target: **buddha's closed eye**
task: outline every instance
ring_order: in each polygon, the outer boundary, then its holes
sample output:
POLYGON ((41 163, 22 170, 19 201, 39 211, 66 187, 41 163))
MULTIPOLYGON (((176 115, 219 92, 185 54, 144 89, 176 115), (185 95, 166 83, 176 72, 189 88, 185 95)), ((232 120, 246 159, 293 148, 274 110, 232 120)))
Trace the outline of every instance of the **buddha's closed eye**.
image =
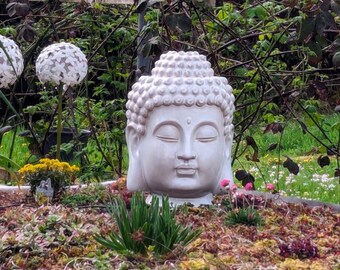
POLYGON ((180 138, 180 133, 177 127, 176 127, 172 125, 162 125, 157 128, 154 133, 155 136, 162 141, 167 142, 177 142, 180 138))
POLYGON ((215 127, 214 127, 210 125, 203 125, 197 129, 195 138, 200 142, 204 143, 211 142, 216 140, 218 136, 218 132, 215 127))

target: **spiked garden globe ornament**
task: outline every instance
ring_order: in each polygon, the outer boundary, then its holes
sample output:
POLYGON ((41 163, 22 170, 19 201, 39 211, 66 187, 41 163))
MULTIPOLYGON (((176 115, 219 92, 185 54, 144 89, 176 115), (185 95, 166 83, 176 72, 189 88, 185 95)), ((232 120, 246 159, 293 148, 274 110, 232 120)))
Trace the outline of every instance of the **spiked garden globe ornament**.
POLYGON ((17 114, 16 110, 12 106, 11 104, 1 90, 2 88, 6 89, 13 85, 17 79, 23 71, 24 67, 24 62, 22 54, 20 49, 16 43, 12 40, 4 36, 0 35, 0 98, 4 100, 12 111, 17 114))
POLYGON ((43 49, 36 62, 36 72, 39 79, 42 83, 51 82, 57 85, 62 84, 66 86, 71 86, 79 84, 85 77, 87 73, 88 66, 86 57, 80 49, 71 43, 62 42, 60 43, 53 44, 43 49))
POLYGON ((36 62, 36 72, 39 79, 43 84, 49 82, 58 86, 58 108, 57 131, 57 158, 60 159, 61 129, 62 100, 63 90, 66 90, 70 86, 76 85, 82 82, 87 73, 88 65, 86 57, 82 51, 76 46, 70 43, 63 42, 59 43, 53 44, 43 49, 36 62))
POLYGON ((14 84, 17 79, 23 71, 24 66, 24 62, 22 54, 20 49, 16 43, 12 40, 4 36, 0 35, 0 88, 9 88, 10 85, 14 84))

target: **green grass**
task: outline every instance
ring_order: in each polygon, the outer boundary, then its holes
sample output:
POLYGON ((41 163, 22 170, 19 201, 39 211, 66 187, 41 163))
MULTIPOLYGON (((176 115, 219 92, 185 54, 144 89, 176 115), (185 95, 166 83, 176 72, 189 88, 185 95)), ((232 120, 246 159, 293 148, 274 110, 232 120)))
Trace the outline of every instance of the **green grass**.
MULTIPOLYGON (((264 126, 260 128, 249 130, 249 135, 253 137, 257 144, 261 155, 269 154, 276 155, 279 153, 278 147, 274 150, 270 152, 267 150, 272 143, 279 143, 281 138, 281 148, 280 151, 286 155, 299 156, 304 156, 317 151, 325 153, 326 149, 320 146, 320 143, 309 134, 304 134, 300 124, 296 121, 293 120, 283 124, 284 130, 281 137, 281 133, 274 134, 271 132, 263 133, 264 126)), ((319 124, 321 125, 331 142, 329 142, 315 124, 310 120, 305 120, 308 130, 315 136, 326 145, 330 146, 332 141, 332 145, 337 145, 339 138, 339 133, 340 113, 329 116, 325 116, 319 120, 319 124), (337 122, 339 126, 334 126, 337 122)))
MULTIPOLYGON (((339 177, 334 177, 335 169, 339 166, 335 157, 331 157, 330 161, 330 165, 321 168, 316 159, 321 155, 326 155, 326 149, 319 144, 314 138, 307 134, 303 134, 301 126, 295 122, 288 122, 285 127, 281 140, 282 148, 271 151, 267 150, 269 146, 274 143, 279 143, 281 133, 274 134, 271 132, 264 134, 261 128, 249 131, 258 145, 260 162, 256 162, 248 161, 244 156, 253 154, 253 149, 247 149, 242 157, 234 162, 233 171, 244 169, 252 174, 256 178, 255 185, 258 190, 265 190, 265 183, 274 183, 282 194, 289 196, 311 199, 340 204, 340 188, 339 177), (282 164, 286 159, 286 155, 299 165, 300 170, 298 175, 290 174, 287 168, 284 168, 282 164)), ((332 142, 333 145, 337 145, 339 138, 339 129, 333 126, 340 121, 339 113, 334 115, 326 117, 320 121, 325 132, 332 142)), ((307 127, 315 136, 328 145, 332 144, 327 141, 315 125, 307 127)), ((245 147, 244 143, 241 147, 245 147)))
MULTIPOLYGON (((28 162, 33 158, 29 151, 29 147, 28 143, 26 139, 18 135, 22 129, 19 127, 16 133, 12 130, 3 134, 2 139, 0 145, 0 156, 1 154, 0 163, 0 167, 1 167, 8 171, 16 172, 18 166, 20 167, 24 165, 28 162), (11 149, 14 138, 14 145, 13 150, 11 155, 11 149)), ((16 184, 16 181, 13 177, 13 182, 8 183, 8 178, 7 180, 5 176, 2 172, 1 176, 0 183, 5 182, 8 184, 16 184)))
POLYGON ((2 139, 0 143, 0 154, 12 160, 17 163, 21 166, 25 165, 31 157, 31 155, 28 148, 29 144, 25 138, 19 136, 18 134, 19 134, 21 130, 19 127, 16 133, 12 130, 4 133, 2 137, 2 139), (14 147, 12 153, 12 155, 10 155, 11 151, 12 141, 13 143, 13 136, 14 138, 14 147))
POLYGON ((17 133, 15 135, 14 131, 10 131, 3 134, 2 140, 0 144, 0 154, 5 156, 9 158, 20 165, 21 166, 25 165, 27 162, 31 157, 31 155, 28 148, 29 147, 28 143, 26 139, 17 135, 22 131, 18 129, 17 133), (12 156, 10 156, 11 146, 12 146, 13 136, 15 136, 15 140, 14 147, 12 152, 12 156))
MULTIPOLYGON (((331 159, 331 165, 322 168, 316 163, 317 156, 312 156, 299 158, 297 157, 292 159, 300 166, 300 172, 296 175, 292 174, 285 168, 281 165, 285 158, 279 164, 277 159, 268 156, 260 160, 257 164, 251 163, 242 158, 233 165, 233 170, 244 169, 251 173, 255 178, 255 186, 257 190, 264 191, 266 183, 273 183, 283 195, 292 196, 302 198, 318 200, 325 202, 335 203, 340 204, 340 191, 339 178, 334 177, 334 172, 336 165, 336 159, 331 159)), ((239 182, 236 179, 235 182, 239 182)))

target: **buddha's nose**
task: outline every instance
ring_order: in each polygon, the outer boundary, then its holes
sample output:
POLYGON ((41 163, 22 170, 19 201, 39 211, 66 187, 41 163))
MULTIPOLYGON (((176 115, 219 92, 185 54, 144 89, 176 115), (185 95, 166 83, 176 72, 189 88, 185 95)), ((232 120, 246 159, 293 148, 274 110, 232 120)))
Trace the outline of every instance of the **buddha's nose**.
POLYGON ((187 160, 196 159, 197 157, 197 155, 192 146, 191 142, 189 141, 183 143, 181 148, 177 153, 177 155, 176 155, 178 159, 187 160))

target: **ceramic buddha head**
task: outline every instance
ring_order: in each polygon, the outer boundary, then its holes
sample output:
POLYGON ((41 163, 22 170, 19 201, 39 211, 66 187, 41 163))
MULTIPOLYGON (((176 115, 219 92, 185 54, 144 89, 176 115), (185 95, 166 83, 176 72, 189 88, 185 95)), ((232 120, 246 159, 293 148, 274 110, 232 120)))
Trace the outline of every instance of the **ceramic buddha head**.
POLYGON ((152 71, 150 76, 142 76, 133 86, 128 95, 126 136, 129 155, 129 165, 127 179, 127 186, 130 191, 147 191, 157 195, 168 195, 171 201, 178 203, 190 202, 196 205, 201 204, 210 204, 214 193, 219 192, 219 184, 222 179, 228 179, 232 182, 231 153, 233 134, 232 120, 234 109, 232 89, 226 78, 214 76, 214 72, 206 57, 195 52, 177 52, 171 51, 160 56, 152 71))

